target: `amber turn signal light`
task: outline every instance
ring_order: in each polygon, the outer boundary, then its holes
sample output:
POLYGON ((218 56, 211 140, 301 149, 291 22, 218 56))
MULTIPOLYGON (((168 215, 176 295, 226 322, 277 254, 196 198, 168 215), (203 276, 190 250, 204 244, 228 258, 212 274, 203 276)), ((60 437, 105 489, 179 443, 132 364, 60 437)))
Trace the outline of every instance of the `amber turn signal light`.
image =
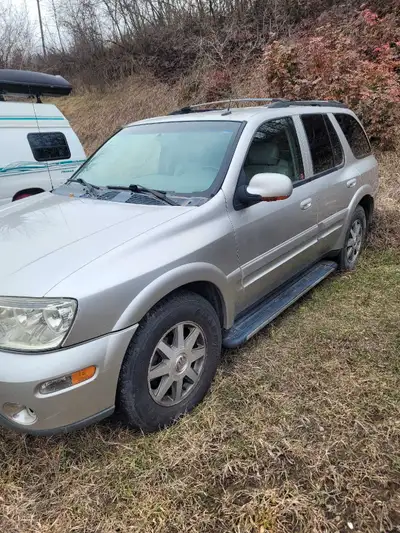
POLYGON ((96 366, 89 366, 74 373, 50 380, 41 384, 38 391, 42 394, 48 394, 55 393, 86 381, 90 379, 95 375, 96 371, 96 366))
POLYGON ((88 380, 93 377, 96 371, 96 367, 94 366, 90 366, 88 367, 78 371, 71 374, 71 379, 72 385, 75 385, 88 380))

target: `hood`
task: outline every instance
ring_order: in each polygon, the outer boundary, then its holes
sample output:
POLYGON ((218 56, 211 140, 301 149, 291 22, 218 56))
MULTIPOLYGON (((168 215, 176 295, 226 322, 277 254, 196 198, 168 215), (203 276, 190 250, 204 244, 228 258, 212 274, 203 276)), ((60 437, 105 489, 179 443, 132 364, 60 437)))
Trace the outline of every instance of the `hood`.
POLYGON ((56 284, 84 266, 117 246, 193 209, 193 207, 157 206, 130 204, 83 198, 74 198, 48 193, 44 193, 0 208, 0 295, 17 296, 43 296, 56 284))

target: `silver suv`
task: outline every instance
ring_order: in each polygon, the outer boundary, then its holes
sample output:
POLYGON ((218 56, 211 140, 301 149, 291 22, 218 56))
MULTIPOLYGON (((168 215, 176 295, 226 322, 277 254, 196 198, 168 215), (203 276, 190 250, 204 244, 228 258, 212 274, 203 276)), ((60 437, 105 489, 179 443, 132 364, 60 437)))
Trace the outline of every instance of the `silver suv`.
POLYGON ((233 348, 242 344, 333 271, 354 269, 371 221, 378 184, 377 164, 361 124, 348 108, 339 102, 313 101, 263 100, 253 107, 241 107, 246 100, 223 102, 190 106, 165 117, 144 120, 127 126, 108 140, 62 187, 0 209, 0 418, 2 425, 33 434, 49 434, 83 426, 118 411, 127 424, 148 432, 166 426, 200 402, 210 387, 220 359, 221 347, 233 348))

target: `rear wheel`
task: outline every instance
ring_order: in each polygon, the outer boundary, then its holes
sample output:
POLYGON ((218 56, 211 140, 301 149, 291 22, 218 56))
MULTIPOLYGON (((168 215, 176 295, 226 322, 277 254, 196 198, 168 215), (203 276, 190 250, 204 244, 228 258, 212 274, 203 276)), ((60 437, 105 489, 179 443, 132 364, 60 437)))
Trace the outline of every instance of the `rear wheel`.
POLYGON ((13 200, 14 201, 20 200, 40 193, 44 192, 43 189, 35 188, 31 188, 33 189, 27 189, 23 191, 18 192, 14 195, 13 200))
POLYGON ((358 206, 355 211, 351 219, 348 230, 346 234, 345 243, 339 255, 339 270, 344 271, 353 270, 357 263, 365 241, 367 224, 366 221, 366 217, 364 209, 360 206, 358 206))
POLYGON ((118 407, 124 421, 129 425, 137 427, 146 432, 153 431, 173 423, 183 414, 193 409, 203 398, 207 392, 214 377, 219 361, 221 349, 221 327, 217 314, 209 302, 195 293, 185 291, 173 295, 160 302, 143 320, 128 349, 121 369, 118 394, 118 407))

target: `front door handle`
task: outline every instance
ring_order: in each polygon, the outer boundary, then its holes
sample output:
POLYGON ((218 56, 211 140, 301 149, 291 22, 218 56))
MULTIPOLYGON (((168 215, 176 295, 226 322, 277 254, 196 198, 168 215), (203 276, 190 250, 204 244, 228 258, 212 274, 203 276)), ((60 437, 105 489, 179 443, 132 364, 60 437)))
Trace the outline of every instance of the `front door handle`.
POLYGON ((356 178, 351 178, 353 179, 348 180, 346 184, 347 187, 350 188, 355 187, 357 181, 356 178))
POLYGON ((301 209, 303 210, 307 210, 307 209, 311 208, 312 204, 312 202, 311 198, 306 198, 308 199, 303 200, 300 204, 301 209))

